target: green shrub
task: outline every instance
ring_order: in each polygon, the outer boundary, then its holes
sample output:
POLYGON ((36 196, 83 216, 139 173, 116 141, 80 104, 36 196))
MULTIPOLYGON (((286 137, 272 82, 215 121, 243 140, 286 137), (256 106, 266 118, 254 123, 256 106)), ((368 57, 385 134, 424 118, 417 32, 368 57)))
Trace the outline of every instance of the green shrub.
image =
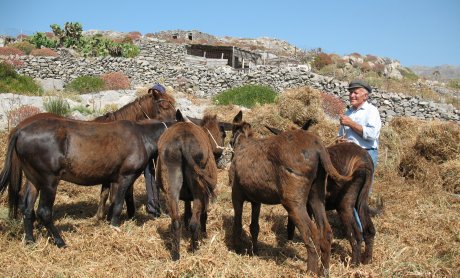
POLYGON ((23 41, 8 45, 15 48, 16 48, 24 52, 24 54, 29 55, 32 50, 35 49, 34 45, 27 41, 23 41))
POLYGON ((92 76, 80 76, 75 79, 68 84, 65 88, 66 91, 73 92, 84 93, 95 92, 100 91, 104 89, 104 82, 100 77, 92 76))
POLYGON ((77 111, 82 114, 85 115, 90 115, 94 113, 94 110, 85 106, 81 105, 79 105, 74 107, 73 106, 72 111, 77 111))
POLYGON ((275 100, 278 94, 274 90, 267 86, 255 85, 243 85, 245 86, 230 89, 222 92, 217 95, 213 98, 214 103, 220 105, 226 105, 233 104, 251 108, 257 104, 274 103, 275 100))
POLYGON ((411 80, 418 80, 419 77, 411 70, 409 68, 405 67, 398 70, 400 71, 400 72, 404 78, 411 80))
POLYGON ((68 102, 64 99, 61 97, 53 97, 46 99, 43 104, 44 108, 47 112, 53 113, 57 115, 63 116, 67 116, 70 112, 70 106, 68 102))
POLYGON ((27 41, 32 44, 37 48, 41 48, 43 46, 49 48, 54 48, 57 46, 58 42, 55 40, 48 38, 45 33, 41 32, 37 32, 32 36, 27 38, 27 41))
POLYGON ((21 93, 26 93, 36 95, 42 95, 42 89, 31 77, 20 75, 16 72, 12 66, 5 62, 0 62, 0 92, 21 93))
POLYGON ((0 65, 0 79, 6 78, 9 77, 14 78, 18 76, 18 75, 13 66, 12 65, 5 62, 1 62, 0 65))
POLYGON ((460 79, 451 79, 453 80, 449 80, 448 85, 448 87, 455 89, 460 90, 460 79))

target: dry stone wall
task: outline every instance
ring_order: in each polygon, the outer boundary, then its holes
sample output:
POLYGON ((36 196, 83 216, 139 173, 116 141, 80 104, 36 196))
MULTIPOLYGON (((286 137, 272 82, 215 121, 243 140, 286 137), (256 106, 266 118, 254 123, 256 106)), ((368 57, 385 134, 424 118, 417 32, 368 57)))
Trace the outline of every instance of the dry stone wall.
MULTIPOLYGON (((142 52, 135 58, 124 58, 106 57, 92 58, 74 57, 62 49, 60 57, 39 57, 27 56, 7 57, 24 61, 24 65, 18 72, 39 79, 47 79, 62 80, 64 84, 82 75, 97 75, 110 72, 121 71, 129 77, 133 87, 140 86, 147 86, 156 82, 161 82, 178 90, 195 94, 200 97, 210 97, 226 89, 247 84, 260 84, 269 86, 279 92, 289 88, 304 86, 310 86, 339 97, 346 101, 348 100, 345 82, 341 82, 335 79, 313 73, 308 65, 284 66, 258 66, 244 70, 236 70, 227 66, 215 68, 211 68, 201 65, 187 63, 185 45, 169 43, 156 39, 145 38, 137 42, 142 52)), ((421 119, 439 119, 460 122, 460 112, 451 105, 442 104, 426 101, 418 97, 412 97, 376 89, 371 96, 371 102, 378 107, 381 112, 382 120, 386 122, 394 116, 409 116, 421 119)))

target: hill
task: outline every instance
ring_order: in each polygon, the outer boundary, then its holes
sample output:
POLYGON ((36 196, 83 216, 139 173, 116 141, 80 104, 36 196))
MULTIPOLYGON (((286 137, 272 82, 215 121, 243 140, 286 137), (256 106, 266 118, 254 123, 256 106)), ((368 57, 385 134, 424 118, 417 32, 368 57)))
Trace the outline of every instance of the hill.
POLYGON ((420 76, 424 77, 428 79, 445 80, 456 79, 460 79, 460 67, 458 66, 448 65, 444 65, 432 67, 416 65, 414 66, 409 67, 413 72, 420 76), (436 74, 439 73, 439 75, 436 74))

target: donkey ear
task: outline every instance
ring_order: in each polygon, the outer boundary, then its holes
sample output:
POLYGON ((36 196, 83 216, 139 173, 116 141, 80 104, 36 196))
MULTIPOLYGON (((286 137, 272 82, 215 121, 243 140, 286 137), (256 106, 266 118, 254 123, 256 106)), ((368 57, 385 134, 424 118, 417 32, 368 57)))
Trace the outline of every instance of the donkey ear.
POLYGON ((184 122, 185 120, 180 110, 178 109, 177 108, 176 115, 176 121, 180 122, 184 122))
POLYGON ((155 100, 161 99, 160 98, 160 94, 155 90, 151 88, 151 89, 148 90, 148 94, 151 94, 155 100))
POLYGON ((246 137, 250 137, 251 134, 252 136, 252 128, 250 124, 248 123, 244 123, 242 127, 243 131, 243 133, 244 133, 246 137))
POLYGON ((233 122, 233 124, 237 124, 242 122, 242 120, 243 114, 241 109, 238 114, 234 117, 233 122))
POLYGON ((271 127, 267 125, 264 126, 271 132, 276 135, 280 134, 281 132, 281 130, 271 127))
POLYGON ((225 127, 223 125, 219 125, 219 127, 220 133, 221 133, 223 138, 226 138, 225 127))

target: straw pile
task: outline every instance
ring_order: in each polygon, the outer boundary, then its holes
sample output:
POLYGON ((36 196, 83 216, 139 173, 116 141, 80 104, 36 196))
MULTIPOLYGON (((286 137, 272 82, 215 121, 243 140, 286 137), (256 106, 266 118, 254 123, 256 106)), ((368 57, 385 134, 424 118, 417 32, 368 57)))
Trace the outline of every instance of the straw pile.
MULTIPOLYGON (((63 182, 59 185, 54 210, 55 223, 69 246, 64 249, 57 249, 50 241, 43 226, 35 230, 37 241, 34 246, 25 246, 22 242, 22 221, 12 221, 7 218, 6 194, 2 196, 0 210, 0 277, 166 277, 291 277, 308 276, 306 269, 307 253, 298 233, 292 242, 287 241, 286 230, 287 215, 282 206, 263 205, 260 214, 260 253, 256 256, 235 254, 231 242, 233 213, 227 170, 219 170, 216 200, 211 204, 207 223, 208 238, 202 240, 198 251, 192 254, 189 249, 190 234, 184 227, 181 245, 181 261, 173 262, 170 258, 170 220, 166 212, 160 219, 152 219, 146 215, 144 207, 146 200, 144 182, 142 176, 135 182, 136 218, 132 221, 127 220, 124 211, 120 230, 111 229, 107 222, 96 222, 93 218, 96 212, 100 186, 86 187, 63 182)), ((438 126, 446 123, 429 123, 408 119, 399 119, 383 129, 381 139, 381 151, 372 194, 383 197, 385 204, 384 213, 373 219, 377 233, 375 241, 374 258, 373 263, 352 268, 349 264, 351 250, 348 242, 344 237, 336 212, 327 212, 334 232, 330 272, 331 277, 457 277, 460 272, 460 199, 458 195, 460 166, 457 145, 446 142, 458 135, 458 126, 438 126), (421 151, 422 145, 427 147, 430 151, 421 151), (447 151, 457 150, 456 156, 447 151)), ((281 128, 285 123, 281 112, 277 113, 277 106, 265 106, 244 112, 244 118, 255 127, 260 124, 249 120, 257 120, 281 128), (258 115, 263 113, 271 113, 275 115, 258 115)), ((338 129, 337 123, 320 121, 314 128, 316 132, 333 139, 338 129)), ((250 204, 245 204, 243 218, 244 242, 250 251, 249 225, 250 221, 250 204)), ((239 109, 218 107, 217 113, 219 118, 231 122, 239 109)), ((0 134, 0 166, 4 163, 7 134, 0 134)), ((291 115, 296 114, 286 108, 298 109, 286 104, 283 111, 291 115)))

